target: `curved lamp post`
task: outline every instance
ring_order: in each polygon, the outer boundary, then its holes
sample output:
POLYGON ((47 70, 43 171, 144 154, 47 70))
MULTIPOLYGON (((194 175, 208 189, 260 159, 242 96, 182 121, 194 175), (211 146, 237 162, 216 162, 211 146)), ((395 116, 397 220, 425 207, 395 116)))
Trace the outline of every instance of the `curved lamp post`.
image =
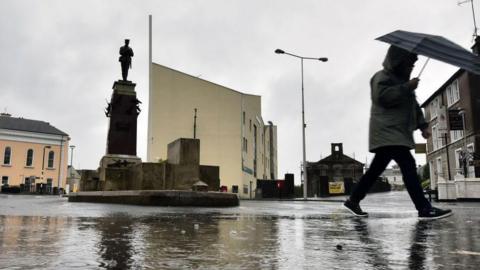
POLYGON ((300 56, 286 52, 280 49, 276 49, 274 53, 280 54, 284 54, 297 58, 301 60, 301 81, 302 103, 302 134, 303 156, 303 161, 302 165, 303 169, 303 181, 304 179, 303 188, 303 196, 305 201, 307 198, 307 181, 306 154, 305 133, 306 123, 305 125, 304 104, 304 84, 303 65, 303 61, 306 60, 315 60, 323 62, 327 62, 329 58, 323 57, 318 58, 310 57, 306 57, 300 56))

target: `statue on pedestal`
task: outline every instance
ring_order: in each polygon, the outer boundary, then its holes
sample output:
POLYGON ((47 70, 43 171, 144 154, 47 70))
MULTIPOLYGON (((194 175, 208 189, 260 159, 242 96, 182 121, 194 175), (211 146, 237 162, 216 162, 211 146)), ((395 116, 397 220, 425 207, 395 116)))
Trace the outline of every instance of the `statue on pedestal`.
POLYGON ((121 55, 119 58, 119 62, 121 63, 122 77, 123 81, 127 81, 128 73, 128 71, 131 67, 131 59, 134 55, 133 50, 128 46, 129 44, 129 39, 125 39, 125 45, 121 47, 120 46, 119 54, 121 55))

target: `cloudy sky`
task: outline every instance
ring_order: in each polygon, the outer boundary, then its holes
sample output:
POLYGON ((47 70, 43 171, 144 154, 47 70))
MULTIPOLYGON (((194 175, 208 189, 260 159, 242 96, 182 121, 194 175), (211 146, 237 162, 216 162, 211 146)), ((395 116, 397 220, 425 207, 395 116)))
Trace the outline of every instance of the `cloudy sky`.
MULTIPOLYGON (((114 81, 121 77, 118 52, 124 38, 130 38, 135 55, 129 78, 137 83, 137 96, 143 103, 138 126, 138 155, 144 159, 146 155, 148 96, 148 15, 153 14, 153 61, 158 63, 239 91, 262 96, 263 119, 278 124, 278 151, 279 175, 289 172, 295 173, 297 179, 302 156, 301 145, 301 119, 300 60, 273 53, 276 48, 304 56, 329 58, 328 62, 305 61, 305 105, 307 128, 307 160, 316 161, 330 154, 330 143, 343 142, 345 153, 363 162, 372 158, 368 151, 369 78, 379 69, 388 45, 374 40, 378 36, 398 29, 442 35, 468 49, 472 46, 473 23, 470 3, 457 6, 458 0, 405 0, 401 1, 379 0, 291 0, 214 0, 98 1, 0 0, 0 50, 2 55, 0 65, 0 109, 18 117, 47 121, 71 136, 71 144, 75 145, 74 166, 81 169, 95 169, 105 152, 108 121, 103 112, 114 81)), ((417 93, 418 98, 421 103, 456 71, 454 67, 431 60, 422 76, 417 93)), ((418 72, 425 58, 420 59, 414 74, 418 72)), ((425 163, 425 158, 417 154, 418 163, 425 163)))

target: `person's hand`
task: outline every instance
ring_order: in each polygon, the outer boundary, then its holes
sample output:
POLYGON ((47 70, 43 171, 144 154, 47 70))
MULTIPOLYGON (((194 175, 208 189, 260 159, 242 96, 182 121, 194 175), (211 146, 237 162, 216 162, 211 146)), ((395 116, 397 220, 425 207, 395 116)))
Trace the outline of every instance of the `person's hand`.
POLYGON ((419 78, 414 78, 412 79, 407 82, 407 87, 408 85, 409 89, 413 91, 414 90, 418 87, 419 82, 419 78))
POLYGON ((424 128, 426 129, 421 130, 422 136, 423 138, 428 139, 431 135, 431 133, 428 128, 424 128))

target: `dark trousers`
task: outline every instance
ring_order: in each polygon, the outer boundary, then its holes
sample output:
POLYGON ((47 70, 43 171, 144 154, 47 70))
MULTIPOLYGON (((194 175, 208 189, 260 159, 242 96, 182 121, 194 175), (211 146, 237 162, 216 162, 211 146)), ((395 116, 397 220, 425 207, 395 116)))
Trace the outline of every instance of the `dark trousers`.
POLYGON ((379 148, 375 151, 375 155, 369 169, 367 171, 362 177, 350 196, 350 200, 355 203, 359 203, 363 199, 364 199, 367 193, 392 159, 399 165, 405 186, 416 208, 419 211, 426 208, 430 208, 432 206, 425 197, 417 174, 415 161, 408 147, 400 146, 388 146, 379 148))

